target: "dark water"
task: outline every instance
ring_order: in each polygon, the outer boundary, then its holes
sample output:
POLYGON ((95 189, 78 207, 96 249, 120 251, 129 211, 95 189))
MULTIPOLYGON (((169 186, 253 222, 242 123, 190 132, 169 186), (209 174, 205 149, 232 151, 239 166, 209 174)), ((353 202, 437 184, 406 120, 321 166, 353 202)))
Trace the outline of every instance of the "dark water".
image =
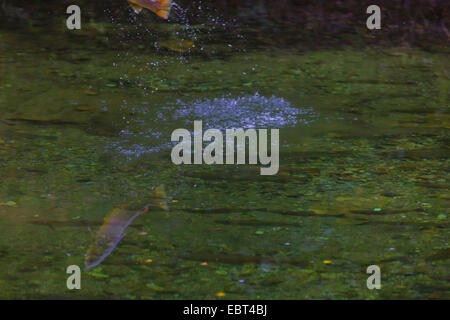
POLYGON ((42 27, 0 28, 0 298, 216 299, 219 292, 225 298, 307 299, 448 298, 449 184, 449 55, 405 47, 300 49, 262 46, 246 35, 249 30, 232 30, 232 25, 206 32, 201 27, 170 23, 145 25, 146 18, 130 24, 91 22, 76 32, 42 27), (193 129, 193 120, 203 120, 204 128, 280 128, 280 172, 275 176, 260 176, 259 165, 173 165, 170 159, 170 133, 177 128, 193 129), (169 197, 170 212, 152 210, 136 218, 115 250, 99 266, 82 274, 82 290, 66 289, 67 265, 83 266, 84 256, 105 216, 118 204, 137 207, 145 203, 153 187, 163 184, 169 197), (382 290, 366 289, 366 267, 378 264, 382 274, 382 290))

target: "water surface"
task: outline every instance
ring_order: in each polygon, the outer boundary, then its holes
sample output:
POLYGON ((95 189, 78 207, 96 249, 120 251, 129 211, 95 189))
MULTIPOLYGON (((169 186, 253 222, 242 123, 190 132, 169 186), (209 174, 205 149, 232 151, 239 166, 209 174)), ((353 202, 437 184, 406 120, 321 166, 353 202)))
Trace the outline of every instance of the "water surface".
POLYGON ((242 37, 222 37, 223 42, 214 42, 211 33, 202 38, 199 29, 167 24, 148 28, 93 23, 85 30, 73 35, 63 30, 45 31, 38 28, 0 29, 0 38, 0 266, 0 298, 215 299, 218 291, 233 299, 301 299, 448 298, 449 116, 449 54, 404 47, 299 49, 255 46, 242 29, 242 37), (193 129, 193 120, 203 120, 203 128, 280 128, 280 172, 274 176, 260 176, 259 166, 207 165, 175 166, 170 159, 170 133, 177 128, 193 129), (66 267, 73 264, 82 266, 85 254, 105 216, 117 205, 143 205, 154 186, 164 184, 169 197, 170 212, 150 211, 134 220, 116 249, 98 266, 82 275, 82 290, 66 290, 66 267), (366 267, 375 264, 382 269, 382 291, 366 289, 366 267), (197 49, 176 46, 179 32, 198 45, 197 49), (175 42, 163 42, 167 34, 174 36, 175 42))

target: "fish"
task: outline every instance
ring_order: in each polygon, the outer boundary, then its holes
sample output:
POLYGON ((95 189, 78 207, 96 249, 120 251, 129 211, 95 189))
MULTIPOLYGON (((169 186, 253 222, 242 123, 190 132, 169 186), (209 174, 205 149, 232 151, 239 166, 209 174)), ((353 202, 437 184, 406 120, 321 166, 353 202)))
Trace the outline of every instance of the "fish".
POLYGON ((152 208, 161 209, 165 211, 169 210, 167 203, 167 198, 163 186, 157 186, 149 197, 152 202, 136 211, 132 209, 128 206, 122 205, 115 208, 106 216, 102 225, 98 231, 93 242, 88 249, 85 259, 85 270, 88 270, 98 265, 109 255, 110 255, 125 235, 124 231, 133 220, 140 215, 148 211, 152 208))
POLYGON ((137 15, 141 12, 143 8, 147 9, 153 12, 160 17, 164 19, 168 19, 170 12, 172 4, 172 0, 127 0, 131 7, 135 12, 137 15))

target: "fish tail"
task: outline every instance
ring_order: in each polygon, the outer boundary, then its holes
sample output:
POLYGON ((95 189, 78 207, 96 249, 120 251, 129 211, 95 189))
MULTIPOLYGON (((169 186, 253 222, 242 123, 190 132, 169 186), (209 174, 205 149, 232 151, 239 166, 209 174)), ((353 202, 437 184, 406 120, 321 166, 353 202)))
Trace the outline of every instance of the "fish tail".
POLYGON ((168 19, 168 15, 169 16, 172 4, 172 0, 158 0, 159 8, 154 10, 151 10, 155 13, 160 17, 164 19, 168 19))
POLYGON ((171 8, 172 4, 172 0, 128 0, 128 2, 135 12, 136 13, 140 13, 143 7, 153 12, 163 19, 167 19, 170 13, 171 8))
POLYGON ((136 14, 138 14, 142 11, 142 7, 136 4, 129 1, 128 2, 129 4, 136 14))
POLYGON ((159 208, 164 210, 167 211, 169 210, 167 203, 167 196, 165 191, 163 185, 161 185, 156 187, 155 187, 150 197, 153 199, 154 199, 153 205, 154 205, 159 208))

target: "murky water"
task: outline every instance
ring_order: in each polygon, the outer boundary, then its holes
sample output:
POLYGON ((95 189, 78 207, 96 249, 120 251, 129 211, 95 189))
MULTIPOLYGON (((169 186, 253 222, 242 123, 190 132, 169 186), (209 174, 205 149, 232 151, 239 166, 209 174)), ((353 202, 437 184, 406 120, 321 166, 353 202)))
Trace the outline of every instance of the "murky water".
POLYGON ((235 37, 203 35, 200 28, 166 24, 147 26, 92 23, 79 33, 33 28, 0 30, 0 277, 0 298, 216 299, 219 292, 226 298, 306 299, 403 298, 448 298, 449 282, 448 182, 449 166, 449 54, 394 47, 357 49, 349 47, 308 50, 255 47, 243 31, 235 37), (203 128, 280 128, 280 172, 275 176, 260 176, 259 165, 175 165, 170 161, 171 133, 175 128, 193 129, 193 120, 203 120, 203 128), (145 204, 154 186, 165 185, 171 211, 150 210, 135 219, 116 248, 99 266, 82 273, 82 290, 66 289, 67 265, 83 266, 85 254, 104 218, 116 206, 123 204, 137 208, 145 204), (382 273, 382 290, 367 290, 366 267, 378 264, 382 273), (191 42, 180 45, 181 37, 191 42))

